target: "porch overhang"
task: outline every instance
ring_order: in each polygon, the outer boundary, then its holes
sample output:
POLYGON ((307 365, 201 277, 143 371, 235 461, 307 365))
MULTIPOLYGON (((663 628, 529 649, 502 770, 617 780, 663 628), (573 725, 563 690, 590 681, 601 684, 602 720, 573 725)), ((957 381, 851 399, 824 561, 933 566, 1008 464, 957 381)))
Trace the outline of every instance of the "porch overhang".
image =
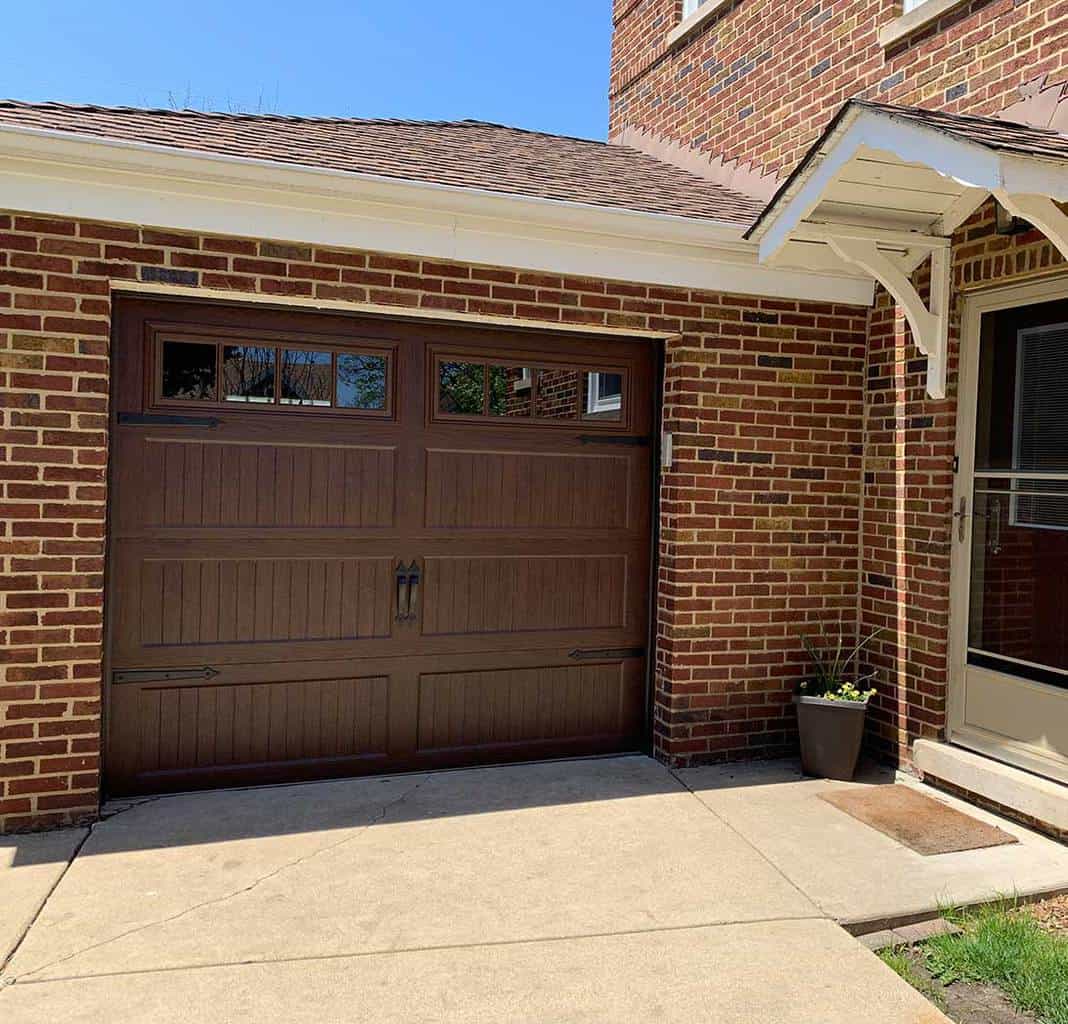
POLYGON ((804 267, 834 273, 862 271, 884 287, 903 310, 917 346, 928 358, 927 391, 933 398, 945 397, 951 280, 951 235, 991 195, 1012 214, 1037 227, 1068 258, 1068 218, 1057 204, 1068 200, 1068 135, 999 120, 850 100, 763 211, 745 237, 758 241, 760 262, 781 267, 804 267), (925 299, 913 284, 912 274, 927 259, 930 263, 930 295, 925 299))

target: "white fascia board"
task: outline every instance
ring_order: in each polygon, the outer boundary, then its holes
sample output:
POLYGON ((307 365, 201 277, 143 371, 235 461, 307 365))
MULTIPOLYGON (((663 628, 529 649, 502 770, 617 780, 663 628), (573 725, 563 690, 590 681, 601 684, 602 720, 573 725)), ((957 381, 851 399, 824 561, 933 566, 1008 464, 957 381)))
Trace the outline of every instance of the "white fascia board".
POLYGON ((857 277, 778 270, 758 265, 756 245, 743 240, 737 225, 312 168, 5 126, 0 127, 0 208, 218 234, 277 239, 713 291, 860 304, 872 302, 871 282, 857 277))
MULTIPOLYGON (((867 153, 903 163, 926 166, 970 189, 991 192, 1004 185, 1004 159, 999 153, 981 145, 950 136, 935 129, 861 107, 839 129, 838 133, 825 143, 826 153, 803 180, 795 183, 779 209, 759 231, 761 262, 771 258, 786 242, 796 227, 813 212, 838 174, 853 158, 867 153)), ((1021 163, 1034 163, 1025 159, 1021 163)))
POLYGON ((1068 163, 1009 154, 1004 154, 1002 158, 1002 188, 1006 193, 1043 196, 1062 202, 1068 201, 1068 163))

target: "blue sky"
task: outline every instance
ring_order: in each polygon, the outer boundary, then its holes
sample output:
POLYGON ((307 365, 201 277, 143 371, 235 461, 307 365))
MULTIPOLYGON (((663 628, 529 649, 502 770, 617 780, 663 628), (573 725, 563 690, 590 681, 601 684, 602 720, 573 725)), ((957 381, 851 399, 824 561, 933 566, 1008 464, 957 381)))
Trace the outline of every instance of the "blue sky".
POLYGON ((116 0, 43 0, 30 4, 5 4, 0 35, 0 97, 141 106, 177 106, 322 115, 446 119, 472 117, 565 134, 603 139, 606 132, 611 0, 536 0, 511 4, 492 0, 451 0, 435 3, 406 0, 312 0, 278 3, 267 0, 180 0, 145 3, 116 0))

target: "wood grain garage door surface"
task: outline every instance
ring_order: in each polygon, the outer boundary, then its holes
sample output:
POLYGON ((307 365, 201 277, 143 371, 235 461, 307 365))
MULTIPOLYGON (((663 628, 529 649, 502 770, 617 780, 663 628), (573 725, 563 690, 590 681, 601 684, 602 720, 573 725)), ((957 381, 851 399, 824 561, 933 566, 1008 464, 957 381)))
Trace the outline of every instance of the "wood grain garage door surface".
POLYGON ((108 599, 109 667, 106 775, 113 795, 636 749, 643 737, 649 579, 651 447, 633 441, 651 434, 653 363, 649 343, 467 327, 419 325, 298 312, 124 298, 116 304, 108 599))

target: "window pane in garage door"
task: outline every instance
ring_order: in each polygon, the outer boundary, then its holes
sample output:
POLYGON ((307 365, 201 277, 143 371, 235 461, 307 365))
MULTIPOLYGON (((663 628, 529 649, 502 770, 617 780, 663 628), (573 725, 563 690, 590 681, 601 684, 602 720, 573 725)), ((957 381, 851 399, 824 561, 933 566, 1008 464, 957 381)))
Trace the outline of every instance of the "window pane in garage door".
POLYGON ((386 408, 387 364, 385 357, 362 354, 340 353, 336 357, 337 362, 336 379, 336 399, 338 407, 369 410, 382 410, 386 408))
POLYGON ((203 400, 214 401, 216 397, 217 347, 212 344, 206 344, 172 341, 165 341, 162 346, 162 394, 164 398, 186 400, 203 400))
POLYGON ((273 403, 275 395, 275 364, 276 354, 273 348, 250 345, 224 346, 222 363, 225 401, 232 402, 273 403))

